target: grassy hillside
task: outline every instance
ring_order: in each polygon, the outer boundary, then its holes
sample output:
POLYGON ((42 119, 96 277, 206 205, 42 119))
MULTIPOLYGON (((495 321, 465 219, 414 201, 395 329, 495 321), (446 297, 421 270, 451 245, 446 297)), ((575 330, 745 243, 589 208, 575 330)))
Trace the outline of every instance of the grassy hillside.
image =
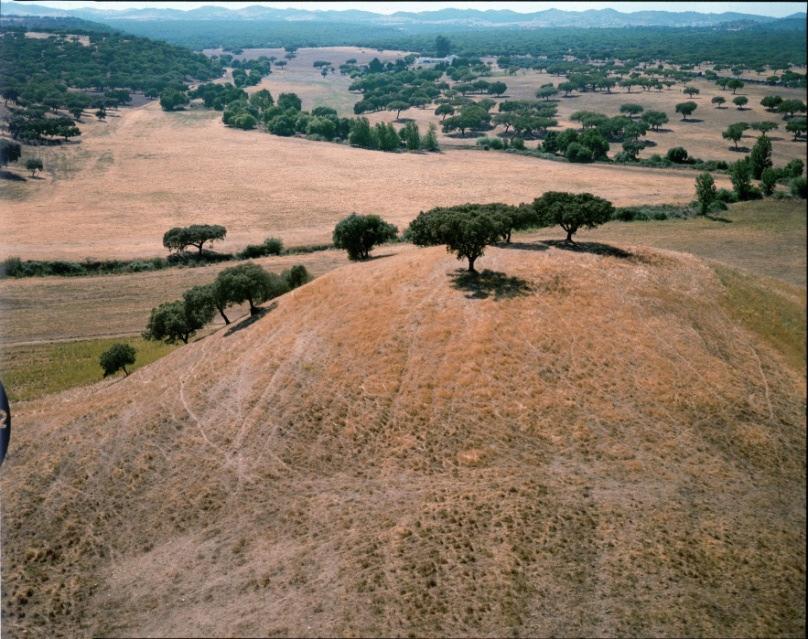
POLYGON ((684 255, 635 248, 628 259, 535 246, 489 249, 480 266, 491 270, 471 284, 441 247, 416 251, 335 270, 280 299, 263 317, 183 347, 131 376, 22 406, 16 417, 15 446, 3 469, 4 628, 14 634, 161 635, 383 635, 564 636, 800 635, 804 632, 805 478, 804 378, 784 364, 776 351, 727 312, 725 285, 710 265, 684 255))

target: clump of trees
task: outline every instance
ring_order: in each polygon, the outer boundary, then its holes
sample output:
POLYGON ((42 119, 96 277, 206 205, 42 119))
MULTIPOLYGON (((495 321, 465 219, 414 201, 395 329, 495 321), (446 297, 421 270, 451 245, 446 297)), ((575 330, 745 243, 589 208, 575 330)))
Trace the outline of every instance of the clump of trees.
POLYGON ((333 242, 336 247, 347 251, 350 260, 366 260, 374 246, 397 239, 398 228, 387 222, 377 215, 358 215, 353 213, 336 224, 333 233, 333 242))
POLYGON ((129 373, 126 366, 133 366, 136 360, 136 349, 131 345, 124 343, 116 343, 100 355, 99 363, 104 373, 105 378, 122 370, 127 377, 129 373))
POLYGON ((311 278, 304 265, 297 265, 279 275, 265 270, 255 263, 248 262, 222 270, 213 283, 194 287, 185 292, 182 299, 164 303, 152 309, 143 337, 148 340, 161 341, 171 344, 179 342, 186 343, 219 313, 226 324, 231 322, 225 311, 230 305, 248 303, 251 316, 260 313, 258 305, 281 295, 308 282, 311 278))

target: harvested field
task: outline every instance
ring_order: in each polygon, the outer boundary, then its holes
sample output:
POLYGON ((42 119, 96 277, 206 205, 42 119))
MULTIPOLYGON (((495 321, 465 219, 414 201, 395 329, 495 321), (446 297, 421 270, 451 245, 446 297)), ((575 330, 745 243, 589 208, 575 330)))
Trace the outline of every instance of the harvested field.
POLYGON ((223 250, 237 249, 271 235, 281 237, 287 245, 329 242, 334 224, 348 213, 378 213, 401 228, 423 209, 472 201, 501 201, 511 203, 531 200, 546 190, 592 191, 619 204, 686 202, 693 198, 693 171, 644 169, 604 165, 576 165, 483 151, 450 151, 442 154, 382 153, 333 144, 225 128, 215 111, 162 112, 155 102, 140 108, 124 109, 107 123, 89 122, 84 128, 83 142, 63 148, 62 164, 68 167, 57 176, 14 186, 25 191, 4 202, 0 236, 0 258, 16 254, 24 258, 125 258, 163 254, 162 235, 169 227, 194 223, 215 223, 227 226, 228 239, 220 245, 223 250))

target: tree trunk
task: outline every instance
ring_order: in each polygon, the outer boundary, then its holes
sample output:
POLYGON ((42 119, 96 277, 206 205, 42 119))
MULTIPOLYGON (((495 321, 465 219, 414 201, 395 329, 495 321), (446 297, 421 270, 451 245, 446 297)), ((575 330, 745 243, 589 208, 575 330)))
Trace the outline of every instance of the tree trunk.
POLYGON ((224 321, 226 325, 230 324, 230 321, 226 315, 223 308, 221 307, 217 307, 217 309, 224 321))
POLYGON ((259 310, 254 304, 252 300, 248 298, 248 300, 250 308, 250 315, 253 316, 257 314, 258 314, 259 310))
POLYGON ((468 272, 471 273, 476 273, 474 266, 475 260, 476 262, 477 257, 468 257, 468 272))
POLYGON ((567 236, 565 241, 570 244, 575 244, 575 243, 572 238, 572 236, 574 232, 573 230, 567 230, 567 236))
POLYGON ((125 376, 128 376, 129 373, 128 372, 125 366, 126 365, 122 366, 123 371, 124 369, 125 376))
POLYGON ((188 342, 188 335, 182 335, 181 338, 184 344, 187 344, 188 342))

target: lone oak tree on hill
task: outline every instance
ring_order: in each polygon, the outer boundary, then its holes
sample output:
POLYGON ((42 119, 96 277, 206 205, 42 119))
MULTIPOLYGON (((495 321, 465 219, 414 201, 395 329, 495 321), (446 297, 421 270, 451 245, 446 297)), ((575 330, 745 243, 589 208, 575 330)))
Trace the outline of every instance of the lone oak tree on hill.
POLYGON ((588 193, 575 194, 571 193, 550 191, 535 199, 533 205, 540 223, 545 226, 560 225, 567 234, 566 241, 574 245, 572 237, 581 227, 594 228, 609 221, 614 211, 614 207, 609 201, 588 193))
POLYGON ((333 242, 336 247, 344 249, 348 252, 349 260, 363 260, 368 259, 369 253, 375 245, 395 239, 398 231, 394 225, 386 222, 377 215, 358 215, 353 213, 336 224, 333 233, 333 242))
POLYGON ((502 216, 479 206, 471 205, 465 211, 463 207, 437 208, 419 214, 417 218, 411 222, 407 234, 413 243, 419 246, 428 246, 446 244, 448 252, 454 252, 458 259, 468 259, 468 272, 476 273, 474 266, 476 260, 483 255, 486 246, 497 243, 506 233, 506 224, 502 216))

